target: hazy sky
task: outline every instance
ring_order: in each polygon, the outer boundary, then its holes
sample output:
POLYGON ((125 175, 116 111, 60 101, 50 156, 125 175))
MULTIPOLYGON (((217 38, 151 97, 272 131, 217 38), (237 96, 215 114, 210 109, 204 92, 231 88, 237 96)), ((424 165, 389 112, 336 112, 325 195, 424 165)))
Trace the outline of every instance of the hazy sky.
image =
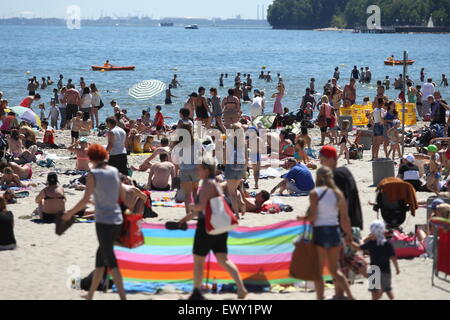
POLYGON ((233 18, 239 14, 244 18, 256 19, 257 15, 257 5, 265 5, 266 11, 268 6, 274 0, 119 0, 8 0, 0 0, 0 17, 22 16, 31 17, 65 17, 68 5, 77 5, 81 7, 82 18, 95 18, 101 15, 111 15, 126 16, 130 14, 148 15, 154 18, 171 17, 201 17, 208 18, 212 17, 233 18))

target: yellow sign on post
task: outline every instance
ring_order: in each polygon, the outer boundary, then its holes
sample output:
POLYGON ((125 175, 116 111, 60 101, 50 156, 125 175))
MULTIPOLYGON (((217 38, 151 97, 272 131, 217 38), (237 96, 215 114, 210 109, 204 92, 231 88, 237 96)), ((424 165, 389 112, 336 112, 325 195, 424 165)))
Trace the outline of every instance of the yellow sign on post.
MULTIPOLYGON (((353 120, 353 125, 358 126, 366 126, 369 122, 367 114, 372 112, 373 110, 371 105, 353 105, 350 107, 344 107, 340 108, 340 112, 341 116, 352 116, 353 120)), ((405 126, 411 126, 417 124, 416 109, 416 105, 413 103, 405 103, 405 126)), ((400 103, 396 103, 396 110, 398 113, 398 117, 401 122, 403 119, 402 111, 404 106, 400 103)))

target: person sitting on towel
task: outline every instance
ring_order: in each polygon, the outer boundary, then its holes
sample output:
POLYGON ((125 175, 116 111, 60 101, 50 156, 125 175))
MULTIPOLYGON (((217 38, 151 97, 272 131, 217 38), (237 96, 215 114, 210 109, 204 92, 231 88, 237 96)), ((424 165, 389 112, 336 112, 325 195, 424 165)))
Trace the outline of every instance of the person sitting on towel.
POLYGON ((139 169, 139 171, 145 171, 150 169, 149 173, 148 182, 148 189, 156 191, 168 191, 173 189, 169 181, 170 177, 172 182, 176 176, 175 165, 169 161, 168 154, 166 153, 161 153, 159 157, 161 161, 153 164, 146 163, 142 165, 139 169))

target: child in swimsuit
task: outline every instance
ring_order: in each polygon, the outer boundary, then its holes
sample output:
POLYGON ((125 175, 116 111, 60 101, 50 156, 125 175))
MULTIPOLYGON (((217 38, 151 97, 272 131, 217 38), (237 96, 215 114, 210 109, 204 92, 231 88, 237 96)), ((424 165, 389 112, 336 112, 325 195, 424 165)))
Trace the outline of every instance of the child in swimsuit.
POLYGON ((347 159, 347 164, 351 164, 349 156, 349 149, 347 146, 348 142, 349 144, 348 132, 350 128, 350 121, 346 120, 345 119, 342 123, 342 128, 340 136, 340 143, 339 141, 340 147, 340 153, 338 159, 345 153, 346 161, 347 159))
POLYGON ((82 130, 83 120, 83 112, 79 111, 78 110, 76 118, 73 121, 71 133, 72 143, 71 141, 72 144, 76 143, 79 138, 80 132, 81 128, 82 130))
POLYGON ((387 135, 389 139, 390 143, 390 148, 388 152, 388 158, 390 154, 392 151, 392 159, 395 160, 395 153, 397 152, 398 156, 402 155, 401 154, 400 147, 400 138, 398 130, 399 130, 400 126, 400 120, 394 120, 393 123, 394 126, 388 130, 387 135))
POLYGON ((157 148, 154 145, 154 137, 152 136, 148 136, 145 141, 143 149, 144 154, 145 153, 151 153, 157 148))

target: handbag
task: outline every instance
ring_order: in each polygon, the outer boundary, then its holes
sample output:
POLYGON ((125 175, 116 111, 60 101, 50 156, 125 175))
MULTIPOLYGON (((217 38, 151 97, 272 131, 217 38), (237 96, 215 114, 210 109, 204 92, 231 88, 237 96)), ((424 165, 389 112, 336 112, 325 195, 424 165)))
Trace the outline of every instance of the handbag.
POLYGON ((295 249, 292 255, 289 272, 290 272, 290 277, 307 281, 320 281, 322 278, 321 270, 319 270, 319 263, 317 250, 312 240, 312 224, 307 224, 305 231, 302 235, 300 235, 295 244, 295 249))
POLYGON ((128 210, 123 214, 124 220, 122 226, 121 233, 118 241, 119 245, 131 249, 136 248, 144 244, 144 237, 141 229, 141 225, 143 218, 143 214, 130 214, 128 210))
POLYGON ((211 199, 210 200, 205 210, 205 225, 207 234, 212 235, 219 235, 230 231, 234 229, 238 226, 238 221, 234 213, 226 201, 224 196, 219 192, 219 196, 211 199))
POLYGON ((104 104, 101 98, 100 100, 100 104, 98 108, 98 110, 99 110, 104 107, 104 104))

